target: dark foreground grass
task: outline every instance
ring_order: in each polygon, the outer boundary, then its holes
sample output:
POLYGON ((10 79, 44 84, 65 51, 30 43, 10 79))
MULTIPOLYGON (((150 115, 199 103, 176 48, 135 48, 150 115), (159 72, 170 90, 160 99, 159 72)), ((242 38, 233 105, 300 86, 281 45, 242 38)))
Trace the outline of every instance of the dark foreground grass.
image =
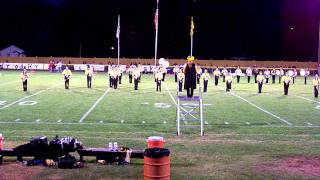
MULTIPOLYGON (((116 141, 121 145, 143 150, 146 146, 146 137, 153 135, 160 135, 166 138, 166 147, 171 150, 171 169, 172 179, 280 179, 305 178, 294 174, 261 171, 256 168, 266 162, 270 162, 294 156, 319 156, 320 135, 319 100, 312 97, 312 85, 303 85, 302 79, 298 79, 296 84, 290 87, 289 96, 282 96, 282 86, 278 84, 265 85, 262 94, 257 94, 257 85, 253 83, 247 84, 243 78, 240 84, 234 84, 232 93, 225 93, 224 84, 214 87, 211 79, 208 91, 203 97, 205 105, 204 114, 206 124, 204 137, 198 137, 199 129, 183 129, 183 135, 176 138, 175 107, 175 91, 176 87, 172 75, 168 77, 160 93, 155 93, 155 85, 151 75, 144 75, 138 91, 134 91, 126 76, 123 79, 123 83, 118 90, 111 89, 83 120, 80 124, 80 120, 92 106, 108 89, 108 83, 106 74, 98 74, 94 77, 93 89, 86 89, 85 84, 85 78, 82 73, 75 73, 71 81, 71 90, 64 90, 62 76, 58 74, 53 74, 38 72, 32 75, 29 81, 29 93, 21 92, 21 85, 18 72, 1 71, 0 80, 0 132, 6 137, 5 146, 12 147, 28 141, 32 136, 45 135, 52 139, 55 135, 66 136, 73 136, 83 141, 86 147, 104 147, 109 141, 116 141), (18 104, 23 101, 34 101, 38 103, 33 106, 22 106, 18 104)), ((24 178, 35 179, 143 179, 143 160, 133 160, 130 166, 104 166, 94 163, 94 159, 88 159, 85 169, 65 170, 54 168, 41 168, 24 178)), ((5 159, 10 162, 0 167, 3 170, 10 167, 15 159, 5 159)), ((19 166, 16 173, 24 173, 26 167, 19 166)))

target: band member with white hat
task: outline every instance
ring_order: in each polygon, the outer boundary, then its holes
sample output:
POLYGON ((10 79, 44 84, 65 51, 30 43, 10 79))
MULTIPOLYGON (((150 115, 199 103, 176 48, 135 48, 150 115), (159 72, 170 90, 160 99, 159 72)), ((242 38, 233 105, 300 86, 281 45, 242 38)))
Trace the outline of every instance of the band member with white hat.
POLYGON ((201 77, 203 80, 203 84, 204 88, 203 91, 204 93, 208 91, 207 90, 208 82, 210 78, 210 74, 209 74, 207 69, 205 69, 203 75, 202 73, 201 77))
POLYGON ((220 69, 219 71, 218 66, 214 71, 213 73, 214 77, 214 82, 215 86, 217 86, 219 81, 219 78, 221 74, 220 69))
POLYGON ((237 78, 237 82, 239 85, 240 81, 240 78, 242 74, 242 71, 238 65, 237 68, 235 71, 235 73, 237 78))
POLYGON ((246 69, 246 73, 248 82, 249 84, 251 79, 252 74, 252 70, 250 66, 246 69))
POLYGON ((231 90, 232 86, 233 77, 231 73, 229 71, 225 78, 226 80, 226 91, 229 92, 231 90))
POLYGON ((272 84, 275 84, 276 73, 276 69, 274 67, 271 71, 272 80, 272 84))
POLYGON ((288 95, 289 86, 291 81, 291 77, 287 74, 289 73, 287 72, 284 74, 286 75, 281 78, 283 82, 284 86, 284 95, 288 95))
POLYGON ((262 71, 260 71, 258 76, 257 77, 258 89, 258 93, 261 93, 262 91, 262 87, 265 80, 265 76, 263 75, 262 71))
POLYGON ((27 91, 27 86, 29 75, 28 71, 27 70, 25 66, 23 69, 23 70, 20 75, 22 82, 23 87, 23 91, 27 91))
POLYGON ((69 83, 72 73, 70 69, 69 71, 69 67, 68 69, 67 65, 62 73, 64 76, 65 85, 65 89, 69 89, 69 83))
POLYGON ((318 76, 318 75, 317 73, 314 77, 313 81, 314 91, 314 97, 317 98, 318 98, 319 91, 320 85, 320 80, 318 76))

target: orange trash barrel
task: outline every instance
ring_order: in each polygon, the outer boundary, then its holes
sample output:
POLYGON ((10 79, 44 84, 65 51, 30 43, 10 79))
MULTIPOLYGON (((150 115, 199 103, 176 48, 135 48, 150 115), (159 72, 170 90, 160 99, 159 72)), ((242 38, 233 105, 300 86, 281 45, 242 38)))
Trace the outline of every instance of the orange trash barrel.
POLYGON ((163 137, 159 136, 152 136, 148 138, 147 141, 147 148, 164 148, 164 146, 165 142, 163 137))
POLYGON ((144 179, 147 180, 170 180, 170 152, 168 149, 158 148, 153 148, 151 149, 146 149, 144 153, 144 179))
POLYGON ((0 134, 0 150, 4 148, 3 147, 4 138, 2 134, 0 134))

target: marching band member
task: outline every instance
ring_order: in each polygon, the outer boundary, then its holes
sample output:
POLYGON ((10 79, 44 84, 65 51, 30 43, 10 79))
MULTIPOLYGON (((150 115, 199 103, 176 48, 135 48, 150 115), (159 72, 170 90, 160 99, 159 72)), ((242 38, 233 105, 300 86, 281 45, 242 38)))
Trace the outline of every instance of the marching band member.
POLYGON ((91 88, 92 83, 93 69, 88 65, 86 70, 85 71, 85 75, 87 78, 87 88, 91 88))
POLYGON ((24 67, 23 70, 20 75, 22 82, 23 87, 23 91, 27 91, 27 82, 29 77, 29 73, 27 71, 26 67, 24 67))
POLYGON ((232 83, 233 77, 231 73, 229 71, 225 78, 226 82, 226 91, 229 92, 230 91, 232 87, 232 83))
POLYGON ((271 71, 272 79, 272 83, 275 84, 276 73, 276 69, 274 67, 271 71))
POLYGON ((259 71, 256 65, 254 65, 253 71, 255 82, 256 84, 257 82, 257 76, 259 73, 259 71))
POLYGON ((134 90, 138 90, 138 85, 141 74, 141 72, 137 67, 136 70, 135 68, 133 72, 134 82, 134 90))
POLYGON ((283 69, 281 65, 279 72, 280 70, 279 79, 279 85, 281 82, 282 75, 283 77, 284 75, 285 74, 283 69))
POLYGON ((140 84, 141 81, 142 75, 143 70, 144 72, 144 67, 142 65, 138 64, 138 70, 140 73, 138 80, 140 84))
POLYGON ((129 79, 129 83, 132 83, 133 73, 133 68, 130 66, 127 71, 129 79))
POLYGON ((180 69, 179 69, 178 65, 175 65, 173 69, 174 76, 175 78, 175 82, 177 82, 177 76, 179 72, 180 69))
POLYGON ((246 69, 247 80, 248 78, 248 83, 250 83, 250 81, 252 74, 252 70, 250 66, 246 69))
POLYGON ((320 85, 320 80, 318 76, 318 74, 315 74, 313 81, 314 91, 314 97, 317 98, 318 98, 319 91, 320 85))
POLYGON ((237 78, 237 82, 239 85, 241 74, 242 76, 242 71, 238 65, 237 68, 235 71, 235 73, 237 78))
POLYGON ((117 89, 118 86, 119 72, 117 67, 116 67, 112 70, 111 75, 112 79, 113 83, 112 81, 113 87, 115 89, 117 89))
POLYGON ((270 70, 267 68, 264 72, 264 73, 266 84, 268 84, 270 76, 270 70))
POLYGON ((112 66, 108 66, 111 68, 109 70, 108 68, 109 82, 109 87, 113 87, 113 80, 112 76, 113 72, 114 71, 112 66))
POLYGON ((197 84, 201 83, 200 82, 201 74, 202 74, 202 70, 200 66, 197 66, 196 70, 197 76, 197 84))
POLYGON ((163 79, 163 71, 160 70, 162 69, 158 69, 157 71, 156 69, 155 75, 156 89, 157 93, 159 90, 161 93, 161 82, 163 79))
POLYGON ((182 92, 182 87, 183 81, 185 76, 181 69, 180 68, 178 72, 179 72, 177 75, 178 82, 178 86, 179 92, 182 92))
POLYGON ((228 72, 228 70, 224 67, 222 71, 223 81, 224 83, 225 81, 225 76, 227 76, 228 72))
POLYGON ((219 71, 218 66, 214 71, 213 73, 214 77, 214 82, 215 80, 214 84, 215 82, 215 86, 217 86, 219 81, 219 78, 221 74, 220 69, 219 71))
POLYGON ((121 84, 122 76, 123 71, 122 70, 121 66, 118 66, 117 69, 118 80, 119 84, 121 84))
POLYGON ((293 84, 295 84, 295 80, 297 75, 298 75, 296 68, 294 68, 292 78, 293 82, 292 80, 293 84))
POLYGON ((265 77, 262 72, 263 71, 260 71, 258 77, 257 75, 258 89, 258 93, 261 93, 263 84, 264 80, 265 82, 265 77))
POLYGON ((210 75, 207 70, 208 69, 205 69, 203 75, 202 73, 201 77, 203 80, 204 89, 203 90, 204 93, 207 92, 208 81, 210 77, 210 75))
POLYGON ((307 83, 307 79, 310 74, 310 70, 308 68, 305 72, 304 78, 304 82, 305 86, 307 83))
POLYGON ((196 67, 195 63, 193 61, 196 59, 192 56, 189 56, 187 59, 187 63, 185 64, 183 72, 184 72, 185 76, 184 89, 188 90, 187 91, 187 97, 191 98, 192 96, 193 98, 193 92, 195 88, 196 90, 197 81, 196 83, 197 78, 197 74, 196 67))
POLYGON ((284 74, 286 75, 281 78, 283 82, 284 86, 284 95, 288 95, 288 91, 291 79, 291 78, 288 74, 288 72, 287 72, 284 74))
POLYGON ((66 66, 63 72, 62 73, 64 76, 65 85, 65 89, 69 89, 69 83, 72 73, 67 66, 66 66))

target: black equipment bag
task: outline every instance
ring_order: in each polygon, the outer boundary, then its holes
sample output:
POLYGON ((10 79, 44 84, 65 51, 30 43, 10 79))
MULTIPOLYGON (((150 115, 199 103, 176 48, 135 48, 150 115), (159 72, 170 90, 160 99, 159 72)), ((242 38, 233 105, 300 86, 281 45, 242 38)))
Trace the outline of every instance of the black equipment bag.
POLYGON ((48 140, 46 136, 35 136, 37 137, 33 137, 30 141, 31 144, 40 145, 48 145, 48 140))
POLYGON ((58 167, 61 168, 66 169, 70 169, 75 167, 76 160, 74 156, 68 155, 65 156, 60 158, 59 157, 58 163, 58 167))

